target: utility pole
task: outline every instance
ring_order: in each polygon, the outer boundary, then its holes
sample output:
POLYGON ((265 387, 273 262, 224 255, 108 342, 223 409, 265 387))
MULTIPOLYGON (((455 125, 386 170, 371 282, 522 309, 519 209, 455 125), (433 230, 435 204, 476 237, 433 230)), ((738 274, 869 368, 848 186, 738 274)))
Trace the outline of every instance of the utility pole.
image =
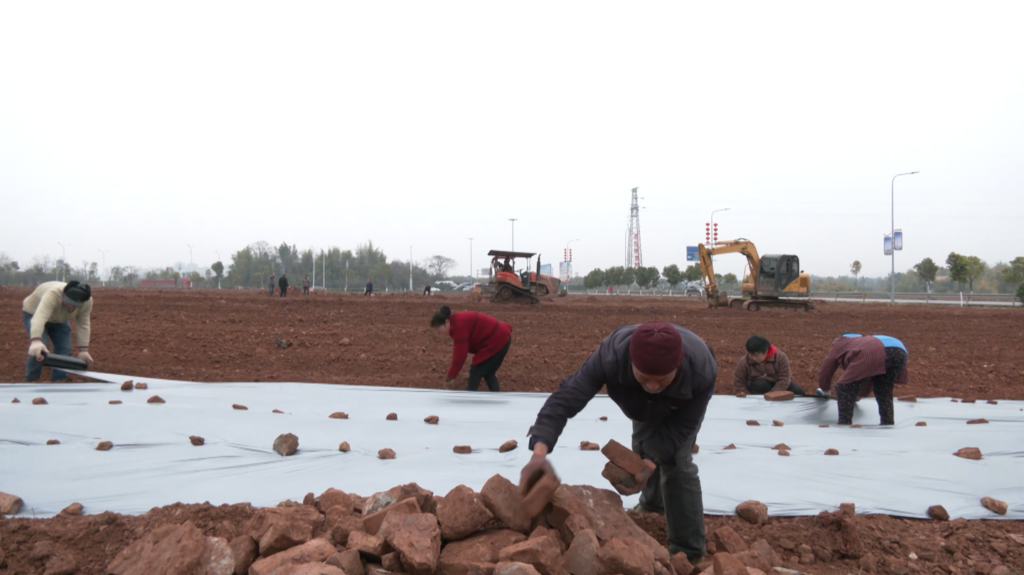
POLYGON ((472 243, 474 238, 468 238, 470 243, 470 270, 471 288, 475 281, 475 273, 473 269, 472 258, 472 254, 473 252, 472 247, 472 243))
MULTIPOLYGON (((219 251, 215 250, 215 252, 217 255, 217 260, 223 267, 223 263, 221 260, 219 253, 219 251)), ((221 289, 221 278, 219 273, 218 276, 218 289, 221 289)))
POLYGON ((410 246, 409 270, 410 271, 409 282, 409 291, 412 292, 413 290, 413 274, 412 251, 412 246, 410 246))
POLYGON ((310 246, 311 248, 311 252, 313 260, 312 265, 312 271, 313 275, 312 282, 313 289, 315 292, 315 248, 314 246, 310 246))
POLYGON ((638 188, 633 188, 632 191, 630 213, 627 235, 627 242, 626 267, 638 268, 642 266, 642 256, 640 236, 639 210, 638 197, 638 188))
MULTIPOLYGON (((66 266, 67 268, 66 259, 66 246, 60 242, 57 242, 62 248, 61 272, 62 280, 66 282, 66 266)), ((68 244, 69 246, 72 244, 68 244)))
POLYGON ((517 222, 517 218, 509 218, 510 223, 511 221, 512 237, 512 247, 511 251, 515 252, 514 247, 514 225, 516 220, 517 222))
POLYGON ((911 175, 919 173, 917 170, 913 172, 898 174, 892 178, 891 185, 891 230, 890 241, 892 242, 891 259, 891 303, 895 304, 895 265, 894 263, 896 247, 895 243, 894 212, 894 182, 897 177, 905 175, 911 175))
MULTIPOLYGON (((105 254, 104 250, 98 249, 100 252, 102 256, 103 265, 104 273, 106 273, 105 254)), ((107 280, 102 280, 102 284, 105 288, 105 281, 107 280)), ((109 276, 108 272, 106 276, 109 276)))

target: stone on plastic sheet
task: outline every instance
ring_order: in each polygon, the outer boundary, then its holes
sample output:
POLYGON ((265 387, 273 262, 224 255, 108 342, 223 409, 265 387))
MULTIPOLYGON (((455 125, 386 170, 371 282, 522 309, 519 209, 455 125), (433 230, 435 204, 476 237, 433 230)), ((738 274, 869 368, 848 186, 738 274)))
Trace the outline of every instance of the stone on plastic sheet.
POLYGON ((290 433, 286 433, 278 436, 273 443, 273 450, 283 456, 289 456, 295 453, 299 444, 298 437, 290 433))
POLYGON ((23 500, 19 497, 15 495, 2 492, 0 492, 0 515, 13 515, 17 514, 23 504, 23 500))
POLYGON ((453 447, 453 453, 464 454, 468 454, 472 453, 472 447, 469 445, 457 445, 453 447))
POLYGON ((352 549, 348 549, 344 551, 334 554, 325 561, 325 564, 336 567, 344 571, 345 575, 364 575, 364 570, 362 561, 358 550, 352 549))
POLYGON ((934 520, 943 521, 948 521, 950 517, 946 509, 941 505, 933 505, 928 508, 927 513, 930 518, 934 520))
POLYGON ((764 399, 767 401, 786 401, 793 400, 795 396, 794 392, 788 391, 770 391, 764 394, 764 399))
POLYGON ((454 541, 462 539, 480 530, 493 516, 484 504, 480 495, 465 485, 458 485, 445 495, 443 501, 437 508, 437 516, 441 526, 441 533, 445 540, 454 541))
POLYGON ((343 412, 332 412, 328 417, 332 419, 349 419, 349 417, 347 413, 343 412))
POLYGON ((514 544, 499 551, 499 562, 518 562, 530 564, 543 575, 562 575, 564 567, 560 546, 554 537, 539 537, 514 544))
POLYGON ((499 453, 504 453, 516 449, 518 445, 518 441, 512 439, 503 443, 499 448, 499 453))
POLYGON ((740 553, 748 550, 748 546, 741 536, 730 527, 724 526, 713 531, 713 539, 716 545, 718 551, 726 551, 733 554, 740 553))
POLYGON ((397 420, 398 418, 397 414, 393 412, 391 413, 390 413, 386 416, 386 420, 393 421, 397 420))
POLYGON ((439 417, 436 415, 430 415, 424 419, 424 422, 435 425, 439 423, 439 417))
POLYGON ((638 545, 632 540, 627 539, 613 538, 602 546, 598 553, 599 563, 605 573, 613 573, 625 575, 648 575, 654 573, 654 560, 650 553, 642 545, 638 545))
POLYGON ((530 518, 526 516, 523 504, 523 498, 518 489, 511 481, 499 474, 495 474, 487 480, 480 492, 484 505, 498 520, 511 529, 526 534, 530 528, 530 518))
POLYGON ((249 575, 276 575, 284 567, 288 565, 301 565, 312 562, 317 562, 321 563, 336 552, 334 546, 324 539, 315 539, 270 556, 264 556, 254 562, 249 569, 249 575))
POLYGON ((600 550, 600 543, 592 529, 587 529, 578 533, 563 556, 565 568, 568 572, 574 575, 599 575, 598 554, 600 550))
POLYGON ((982 505, 987 509, 999 515, 1004 515, 1007 513, 1008 507, 1007 503, 1003 501, 989 497, 983 497, 981 500, 982 505))
POLYGON ((340 508, 344 513, 353 514, 353 504, 349 495, 343 491, 333 488, 328 488, 317 499, 317 506, 320 511, 325 514, 330 510, 336 508, 340 508))
POLYGON ((979 448, 975 447, 965 447, 952 454, 962 458, 974 460, 979 460, 983 457, 981 452, 979 448))
POLYGON ((756 420, 747 420, 746 423, 746 425, 751 426, 760 426, 760 423, 756 420))
POLYGON ((201 446, 205 444, 205 439, 200 436, 196 436, 192 435, 194 436, 189 436, 190 443, 194 446, 201 446))
POLYGON ((347 545, 348 539, 351 532, 356 531, 365 532, 365 529, 362 517, 346 513, 341 509, 336 508, 328 511, 325 524, 325 529, 329 530, 335 542, 341 545, 347 545))
POLYGON ((131 391, 133 388, 133 384, 132 380, 128 380, 128 381, 123 382, 120 388, 123 391, 131 391))
POLYGON ((986 419, 982 418, 977 418, 979 419, 975 419, 969 420, 968 419, 967 424, 986 424, 990 422, 986 419))
POLYGON ((124 549, 108 564, 106 572, 112 575, 147 575, 153 573, 161 573, 169 575, 230 575, 234 573, 235 563, 233 554, 226 541, 221 538, 206 537, 190 520, 182 524, 161 526, 151 531, 124 549))
POLYGON ((113 443, 110 441, 101 441, 96 445, 95 450, 102 451, 108 451, 113 448, 113 443))
POLYGON ((232 404, 232 408, 236 410, 248 410, 247 406, 240 404, 232 404))
POLYGON ((350 451, 351 449, 350 444, 346 441, 344 441, 339 444, 339 451, 342 452, 346 453, 350 451))
POLYGON ((753 524, 764 524, 768 522, 768 513, 767 506, 760 502, 755 500, 749 500, 739 504, 736 508, 737 514, 746 521, 753 524))
POLYGON ((541 575, 541 573, 533 566, 529 564, 520 562, 501 562, 494 566, 493 575, 541 575))
POLYGON ((269 507, 257 509, 254 515, 245 525, 242 531, 249 534, 258 542, 261 556, 267 556, 310 540, 314 531, 319 530, 323 522, 323 517, 315 508, 300 505, 289 507, 269 507))
POLYGON ((254 539, 248 535, 242 535, 229 540, 229 546, 232 551, 234 558, 234 571, 235 575, 244 575, 248 573, 248 569, 258 557, 258 545, 254 539))
POLYGON ((391 514, 419 514, 421 510, 415 499, 410 497, 392 505, 383 508, 379 511, 363 517, 363 525, 365 532, 377 535, 386 518, 391 514))
POLYGON ((357 549, 363 557, 369 560, 379 560, 387 552, 387 544, 384 539, 375 535, 363 532, 354 531, 349 534, 347 547, 350 549, 357 549))
POLYGON ((31 403, 34 405, 48 405, 48 403, 46 399, 42 397, 36 397, 38 398, 33 398, 31 403))
POLYGON ((389 448, 384 448, 378 451, 378 455, 379 459, 389 460, 391 459, 395 459, 397 453, 393 449, 389 448))
POLYGON ((439 561, 442 566, 460 563, 494 563, 498 561, 500 550, 526 540, 526 536, 521 533, 508 529, 491 529, 480 532, 460 541, 454 541, 445 545, 441 553, 439 561))
POLYGON ((774 426, 780 427, 784 426, 784 422, 783 422, 779 420, 772 420, 773 427, 774 426))
POLYGON ((147 403, 156 404, 161 404, 166 403, 166 400, 165 400, 158 395, 154 395, 147 399, 147 403))
POLYGON ((824 453, 824 455, 835 456, 835 455, 839 455, 839 451, 837 449, 833 448, 828 448, 824 453))
POLYGON ((615 492, 586 485, 563 485, 558 486, 552 499, 552 503, 568 511, 582 516, 592 528, 600 541, 604 543, 616 537, 624 539, 632 538, 645 547, 656 560, 664 565, 669 563, 669 555, 667 549, 633 522, 624 509, 621 497, 615 492))
POLYGON ((139 382, 134 385, 134 389, 144 390, 148 389, 148 384, 143 382, 139 382))
POLYGON ((852 517, 856 515, 856 507, 855 503, 849 502, 840 503, 839 510, 843 515, 848 517, 852 517))
POLYGON ((81 516, 83 512, 83 505, 78 502, 74 502, 66 507, 60 511, 60 515, 71 516, 81 516))

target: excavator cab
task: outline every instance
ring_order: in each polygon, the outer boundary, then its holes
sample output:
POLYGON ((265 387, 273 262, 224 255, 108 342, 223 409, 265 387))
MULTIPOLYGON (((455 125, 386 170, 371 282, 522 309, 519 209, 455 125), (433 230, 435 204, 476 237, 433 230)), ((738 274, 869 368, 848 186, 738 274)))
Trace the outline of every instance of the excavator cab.
POLYGON ((800 273, 799 258, 795 255, 787 255, 769 254, 761 257, 756 291, 758 295, 766 297, 777 297, 781 295, 786 295, 787 288, 799 279, 800 273))

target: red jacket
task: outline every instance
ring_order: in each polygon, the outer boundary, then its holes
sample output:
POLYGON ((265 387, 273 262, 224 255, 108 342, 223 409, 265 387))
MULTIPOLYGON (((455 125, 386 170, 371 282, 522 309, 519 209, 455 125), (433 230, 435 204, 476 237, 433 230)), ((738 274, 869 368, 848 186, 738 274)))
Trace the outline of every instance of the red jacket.
POLYGON ((472 364, 476 365, 491 357, 503 348, 510 338, 512 329, 510 325, 485 314, 477 312, 459 312, 451 314, 449 333, 454 342, 452 363, 446 375, 451 378, 456 378, 466 359, 468 353, 474 353, 472 364))

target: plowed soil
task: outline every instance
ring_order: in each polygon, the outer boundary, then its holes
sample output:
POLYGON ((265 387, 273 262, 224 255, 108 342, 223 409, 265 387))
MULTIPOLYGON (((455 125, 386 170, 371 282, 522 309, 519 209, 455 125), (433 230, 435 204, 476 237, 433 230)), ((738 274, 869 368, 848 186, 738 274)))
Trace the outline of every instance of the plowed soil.
MULTIPOLYGON (((760 332, 790 356, 796 381, 813 390, 817 368, 834 337, 845 331, 886 334, 900 338, 908 346, 910 383, 898 389, 897 394, 1024 400, 1024 314, 1021 310, 819 303, 814 312, 708 310, 699 299, 587 296, 548 300, 537 306, 497 306, 469 295, 328 295, 273 297, 256 290, 180 291, 96 289, 91 350, 97 371, 138 376, 200 381, 287 381, 440 388, 449 362, 451 341, 427 327, 434 308, 445 303, 455 310, 480 310, 510 323, 514 327, 512 348, 499 374, 503 391, 553 391, 562 377, 571 374, 614 327, 656 319, 678 323, 703 337, 717 353, 720 370, 718 393, 732 393, 731 372, 749 334, 760 332), (292 345, 282 350, 275 336, 292 345)), ((783 558, 786 567, 809 573, 989 573, 1004 564, 1016 573, 1024 562, 1024 527, 1013 521, 920 521, 881 516, 857 516, 853 522, 871 559, 833 557, 803 564, 791 545, 817 546, 828 535, 815 518, 774 518, 765 526, 752 526, 735 517, 706 517, 710 543, 714 529, 729 525, 749 543, 764 537, 783 558)), ((82 517, 0 519, 0 557, 7 557, 0 573, 43 573, 54 556, 73 556, 79 573, 101 573, 118 552, 158 524, 192 521, 209 535, 229 536, 252 512, 248 506, 177 505, 134 517, 106 513, 82 517)), ((1 288, 0 293, 0 382, 21 382, 27 341, 19 311, 27 289, 1 288)), ((664 517, 645 513, 632 516, 648 532, 665 543, 664 517)))

